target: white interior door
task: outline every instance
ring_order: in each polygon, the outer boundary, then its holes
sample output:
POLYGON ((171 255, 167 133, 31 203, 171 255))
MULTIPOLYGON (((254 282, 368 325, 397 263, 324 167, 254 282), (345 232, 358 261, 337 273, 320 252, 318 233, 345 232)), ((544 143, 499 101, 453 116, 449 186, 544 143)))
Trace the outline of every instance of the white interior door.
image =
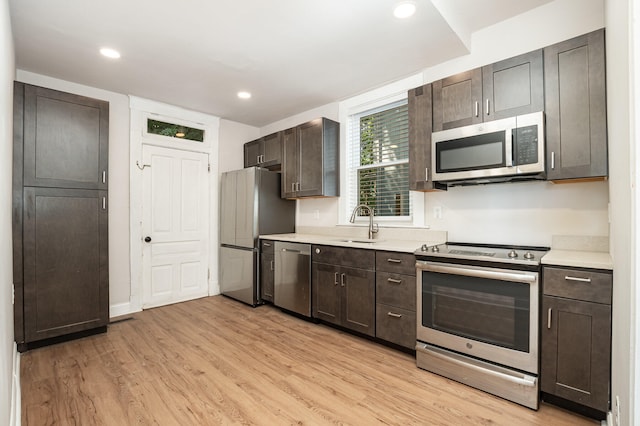
POLYGON ((208 292, 209 226, 209 199, 208 154, 147 145, 143 145, 143 164, 148 165, 143 171, 142 229, 143 265, 143 308, 149 308, 206 296, 208 292))

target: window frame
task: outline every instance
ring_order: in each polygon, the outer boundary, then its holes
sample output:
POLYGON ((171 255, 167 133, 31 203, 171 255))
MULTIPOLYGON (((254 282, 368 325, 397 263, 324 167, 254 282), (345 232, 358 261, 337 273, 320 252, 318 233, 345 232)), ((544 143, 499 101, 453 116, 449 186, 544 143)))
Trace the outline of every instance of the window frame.
MULTIPOLYGON (((351 178, 349 180, 350 167, 348 153, 350 146, 348 135, 351 116, 373 110, 407 99, 407 91, 424 84, 423 74, 418 74, 343 101, 339 103, 339 114, 341 125, 341 145, 340 149, 341 165, 341 196, 338 203, 338 226, 368 226, 369 216, 358 216, 353 224, 349 221, 354 206, 350 206, 349 198, 351 178)), ((374 216, 374 220, 382 227, 425 227, 425 193, 409 190, 410 202, 410 215, 401 217, 393 216, 374 216)))

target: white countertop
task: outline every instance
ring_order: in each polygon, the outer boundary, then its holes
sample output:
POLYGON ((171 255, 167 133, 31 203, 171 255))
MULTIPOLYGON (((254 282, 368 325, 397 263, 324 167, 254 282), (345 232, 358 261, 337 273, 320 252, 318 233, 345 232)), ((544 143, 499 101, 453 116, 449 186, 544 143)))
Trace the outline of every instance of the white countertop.
POLYGON ((541 262, 544 265, 550 265, 576 267, 609 270, 613 270, 613 264, 612 259, 609 253, 605 252, 581 251, 551 249, 546 255, 542 257, 541 262))
POLYGON ((260 239, 280 241, 293 242, 328 245, 343 247, 367 249, 412 253, 418 249, 424 244, 431 246, 444 243, 446 241, 426 241, 404 240, 398 240, 383 238, 377 239, 372 243, 366 242, 344 241, 347 240, 366 240, 366 238, 350 237, 346 236, 342 237, 334 235, 306 234, 298 233, 284 234, 260 235, 260 239))

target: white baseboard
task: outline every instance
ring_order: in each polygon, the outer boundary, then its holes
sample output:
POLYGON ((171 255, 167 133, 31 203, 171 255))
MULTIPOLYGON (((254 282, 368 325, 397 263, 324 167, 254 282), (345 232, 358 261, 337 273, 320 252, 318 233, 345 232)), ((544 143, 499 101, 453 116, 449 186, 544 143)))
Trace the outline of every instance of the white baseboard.
POLYGON ((134 306, 130 301, 125 303, 116 304, 110 306, 109 311, 109 317, 112 318, 116 317, 130 314, 141 311, 141 308, 134 306))
POLYGON ((14 343, 13 367, 12 378, 11 403, 10 424, 12 426, 21 426, 21 399, 20 364, 20 355, 17 350, 17 344, 14 343))

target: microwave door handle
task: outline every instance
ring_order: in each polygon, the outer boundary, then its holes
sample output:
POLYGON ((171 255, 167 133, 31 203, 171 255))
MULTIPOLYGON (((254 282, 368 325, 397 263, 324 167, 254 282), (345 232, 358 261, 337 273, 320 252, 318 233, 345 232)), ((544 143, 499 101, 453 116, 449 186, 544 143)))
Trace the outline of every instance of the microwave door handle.
POLYGON ((514 139, 513 134, 515 129, 511 128, 505 131, 505 157, 506 167, 514 167, 514 156, 513 158, 514 150, 514 139))

